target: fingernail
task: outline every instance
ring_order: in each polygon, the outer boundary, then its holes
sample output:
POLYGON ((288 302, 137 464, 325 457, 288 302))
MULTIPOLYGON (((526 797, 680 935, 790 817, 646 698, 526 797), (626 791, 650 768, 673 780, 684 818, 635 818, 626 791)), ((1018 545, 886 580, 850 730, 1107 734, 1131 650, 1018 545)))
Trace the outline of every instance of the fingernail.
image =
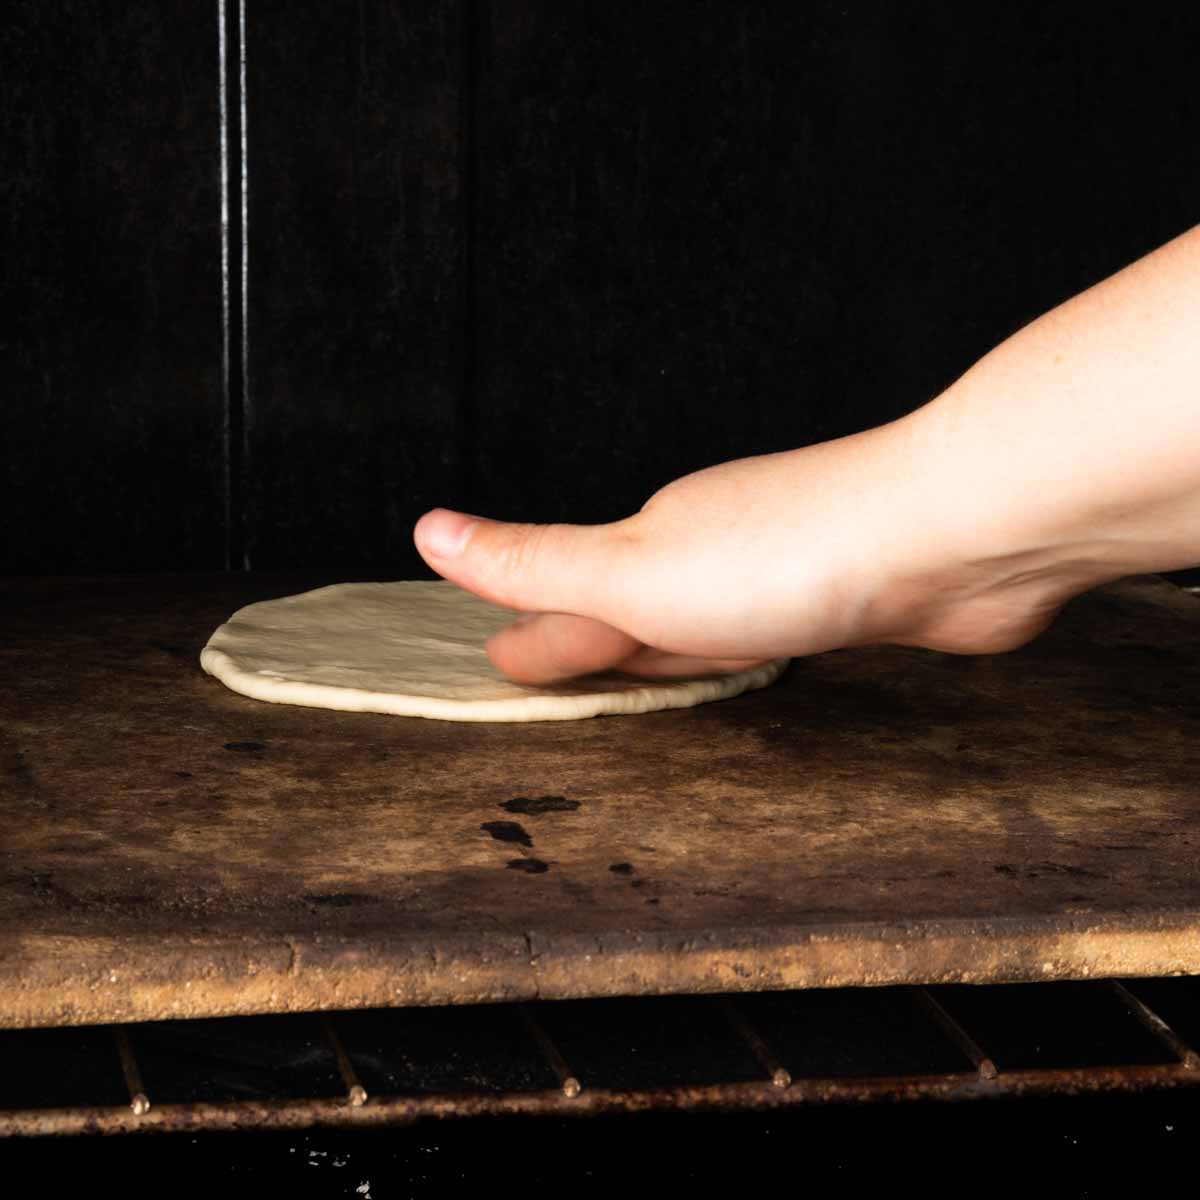
POLYGON ((458 558, 464 551, 477 522, 474 518, 449 510, 439 509, 429 513, 422 523, 421 540, 423 546, 432 556, 442 559, 458 558))

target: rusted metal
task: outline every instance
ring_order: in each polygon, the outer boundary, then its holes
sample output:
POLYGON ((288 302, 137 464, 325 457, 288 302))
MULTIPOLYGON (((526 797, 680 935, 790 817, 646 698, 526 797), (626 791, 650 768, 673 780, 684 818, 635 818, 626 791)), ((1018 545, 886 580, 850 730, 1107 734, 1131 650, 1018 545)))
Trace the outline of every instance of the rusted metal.
POLYGON ((140 1071, 133 1052, 127 1030, 122 1026, 113 1027, 113 1036, 130 1100, 130 1109, 135 1116, 140 1118, 150 1111, 151 1106, 142 1081, 140 1071))
POLYGON ((1143 1001, 1117 980, 1107 980, 1107 986, 1129 1012, 1158 1040, 1174 1054, 1185 1068, 1193 1071, 1200 1070, 1200 1055, 1185 1042, 1169 1025, 1143 1001))
POLYGON ((323 1034, 335 1057, 342 1080, 347 1089, 347 1102, 354 1107, 360 1107, 368 1102, 368 1094, 361 1082, 328 1014, 321 1014, 320 1018, 323 1034))
POLYGON ((526 1004, 521 1004, 516 1006, 520 1018, 526 1030, 538 1046, 543 1056, 557 1077, 563 1096, 572 1100, 578 1097, 582 1089, 582 1082, 571 1070, 562 1054, 526 1004))
POLYGON ((792 1081, 790 1072, 785 1068, 761 1034, 750 1022, 745 1015, 729 997, 718 997, 717 1002, 730 1026, 746 1043, 757 1060, 769 1077, 773 1086, 783 1089, 789 1087, 792 1081))
POLYGON ((994 1062, 927 989, 918 987, 911 989, 911 994, 916 1002, 935 1022, 954 1044, 961 1049, 974 1066, 980 1079, 993 1080, 998 1076, 998 1070, 994 1062))
POLYGON ((138 1118, 126 1107, 0 1111, 0 1136, 16 1136, 379 1126, 404 1124, 419 1120, 508 1115, 533 1116, 583 1116, 660 1111, 769 1110, 811 1105, 921 1101, 948 1102, 1166 1089, 1200 1085, 1200 1073, 1176 1064, 1107 1068, 1022 1070, 1006 1072, 988 1081, 975 1073, 849 1079, 799 1079, 785 1090, 766 1082, 618 1091, 591 1088, 571 1100, 561 1089, 524 1093, 411 1096, 373 1096, 370 1104, 359 1108, 332 1100, 266 1101, 158 1105, 138 1118))
POLYGON ((0 581, 0 791, 3 795, 5 868, 0 879, 0 1028, 87 1025, 225 1015, 650 994, 751 992, 792 988, 1032 981, 1200 973, 1196 697, 1200 692, 1200 600, 1161 581, 1127 581, 1076 600, 1046 634, 1014 654, 965 658, 900 647, 865 647, 799 660, 774 688, 691 710, 529 726, 473 726, 257 703, 228 691, 197 666, 206 637, 241 604, 329 583, 334 577, 199 576, 0 581), (513 870, 513 844, 494 836, 497 821, 518 826, 544 871, 513 870))

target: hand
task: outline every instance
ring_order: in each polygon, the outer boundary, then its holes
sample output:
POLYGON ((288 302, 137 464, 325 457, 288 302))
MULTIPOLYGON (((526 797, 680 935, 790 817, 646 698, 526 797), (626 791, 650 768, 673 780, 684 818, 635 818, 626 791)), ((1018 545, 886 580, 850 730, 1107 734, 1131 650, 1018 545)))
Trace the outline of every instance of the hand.
POLYGON ((993 653, 1020 646, 1046 627, 1069 598, 1109 579, 1200 564, 1200 227, 1026 326, 985 357, 933 403, 890 425, 822 445, 724 464, 675 481, 629 519, 595 527, 510 525, 435 509, 416 524, 416 545, 432 568, 472 592, 530 615, 488 642, 495 666, 519 681, 543 683, 611 667, 648 676, 731 671, 770 659, 874 642, 891 642, 959 653, 993 653))
POLYGON ((871 641, 900 641, 968 652, 1008 648, 1030 638, 1048 623, 1058 606, 1025 593, 996 598, 946 553, 939 526, 918 517, 919 431, 911 420, 824 445, 724 464, 683 478, 663 489, 635 516, 606 526, 511 525, 435 509, 416 526, 415 542, 429 566, 461 586, 494 602, 529 614, 488 642, 488 654, 499 670, 522 682, 541 684, 609 668, 649 677, 738 671, 772 658, 802 655, 871 641))

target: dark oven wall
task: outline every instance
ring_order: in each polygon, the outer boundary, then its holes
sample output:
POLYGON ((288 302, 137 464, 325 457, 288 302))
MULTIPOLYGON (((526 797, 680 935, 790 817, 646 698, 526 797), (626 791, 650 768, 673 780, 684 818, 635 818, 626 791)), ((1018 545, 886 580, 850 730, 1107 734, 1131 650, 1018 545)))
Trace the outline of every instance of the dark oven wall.
POLYGON ((891 419, 928 400, 992 345, 1032 317, 1195 223, 1200 182, 1200 110, 1194 76, 1195 15, 1170 19, 1151 8, 1084 4, 731 3, 527 0, 364 0, 356 4, 295 5, 277 0, 9 0, 0 27, 2 476, 7 573, 313 566, 392 571, 410 561, 410 525, 435 503, 517 519, 599 521, 629 513, 671 477, 722 459, 822 440, 891 419))

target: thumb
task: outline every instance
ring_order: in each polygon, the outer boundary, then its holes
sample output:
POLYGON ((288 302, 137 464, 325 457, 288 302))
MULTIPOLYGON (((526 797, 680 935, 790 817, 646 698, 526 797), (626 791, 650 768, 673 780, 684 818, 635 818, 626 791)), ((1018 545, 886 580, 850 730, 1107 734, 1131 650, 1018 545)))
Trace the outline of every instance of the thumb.
POLYGON ((526 612, 560 612, 598 617, 605 608, 605 588, 612 577, 621 542, 609 526, 537 525, 499 522, 437 508, 421 517, 413 531, 416 547, 431 568, 454 583, 497 604, 526 612))

